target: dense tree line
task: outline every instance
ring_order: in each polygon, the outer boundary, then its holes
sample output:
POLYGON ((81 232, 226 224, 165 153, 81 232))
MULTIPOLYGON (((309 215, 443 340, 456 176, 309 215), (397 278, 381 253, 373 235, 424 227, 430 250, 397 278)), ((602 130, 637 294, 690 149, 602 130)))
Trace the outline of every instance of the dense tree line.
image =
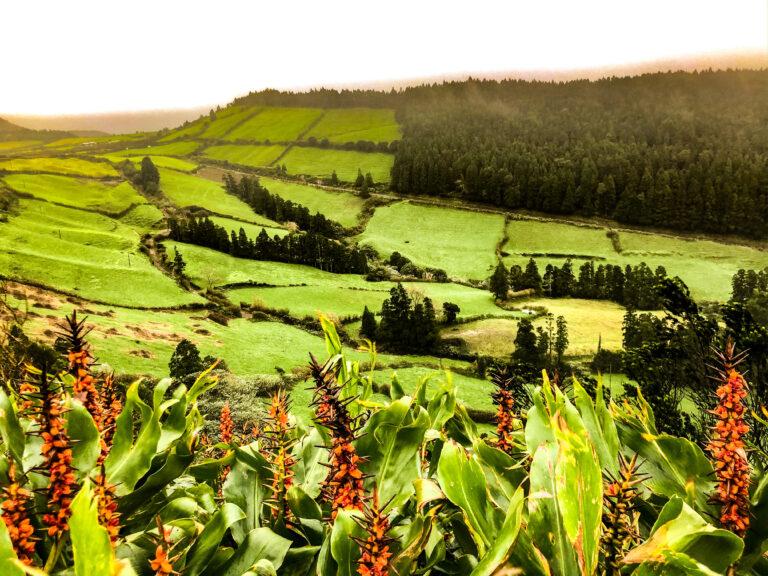
POLYGON ((583 262, 576 276, 570 258, 561 266, 547 264, 543 277, 539 272, 537 263, 531 258, 524 269, 519 265, 513 265, 507 270, 500 262, 489 281, 490 290, 498 298, 505 298, 510 289, 516 291, 531 289, 538 294, 553 298, 570 297, 588 299, 610 300, 636 310, 653 310, 661 308, 662 302, 656 289, 656 285, 668 276, 664 267, 660 266, 653 272, 644 262, 634 266, 626 265, 623 269, 620 265, 600 264, 596 267, 593 261, 583 262))
POLYGON ((732 278, 732 301, 745 304, 752 299, 764 299, 768 298, 768 267, 762 270, 748 270, 740 269, 732 278))
POLYGON ((396 153, 391 186, 401 192, 442 196, 455 196, 514 209, 527 209, 552 213, 607 217, 633 224, 764 237, 768 226, 768 121, 764 103, 768 97, 768 72, 729 71, 696 74, 674 73, 559 84, 520 82, 470 82, 446 90, 452 97, 434 98, 425 105, 409 106, 402 114, 404 137, 396 153))
POLYGON ((224 185, 227 192, 237 197, 250 206, 256 213, 278 222, 293 222, 302 230, 331 238, 339 238, 343 233, 343 226, 327 218, 318 211, 313 216, 306 207, 271 193, 261 184, 258 178, 243 176, 238 183, 231 174, 227 173, 224 177, 224 185))
POLYGON ((539 326, 534 330, 532 321, 527 318, 521 319, 518 324, 518 330, 514 341, 515 349, 512 355, 512 363, 520 371, 537 373, 541 366, 545 366, 549 369, 556 369, 563 366, 563 358, 569 344, 567 322, 564 316, 559 316, 555 319, 550 313, 546 318, 544 326, 539 326))
POLYGON ((282 237, 275 235, 272 239, 263 227, 256 239, 249 238, 242 227, 237 234, 233 231, 227 232, 226 228, 217 225, 207 217, 201 218, 169 219, 170 236, 173 240, 199 245, 230 254, 237 257, 308 265, 331 273, 348 273, 365 274, 367 270, 367 259, 364 253, 357 248, 351 248, 342 243, 312 232, 288 234, 282 237))
POLYGON ((429 297, 421 298, 408 293, 402 285, 399 283, 390 290, 390 297, 382 302, 381 319, 378 325, 372 312, 366 307, 363 317, 362 335, 373 340, 391 350, 401 352, 428 352, 433 350, 439 341, 439 334, 435 311, 433 303, 429 297))

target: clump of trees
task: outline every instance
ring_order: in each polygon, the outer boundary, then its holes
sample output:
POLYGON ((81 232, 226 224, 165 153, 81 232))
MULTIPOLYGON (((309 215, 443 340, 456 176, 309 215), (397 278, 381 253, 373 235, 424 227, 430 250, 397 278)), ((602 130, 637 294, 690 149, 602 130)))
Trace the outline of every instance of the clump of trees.
POLYGON ((521 372, 535 373, 539 367, 544 366, 551 370, 563 367, 563 359, 569 344, 567 321, 563 316, 558 316, 555 320, 550 313, 546 318, 545 328, 540 326, 535 329, 530 318, 523 318, 518 323, 518 330, 514 341, 515 349, 512 355, 512 362, 521 372))
POLYGON ((430 297, 422 297, 418 294, 411 294, 399 283, 390 290, 390 297, 383 302, 380 314, 381 319, 378 325, 372 312, 366 306, 363 316, 363 325, 361 329, 361 334, 394 351, 407 352, 427 352, 433 350, 437 345, 439 341, 438 325, 434 306, 430 297))
POLYGON ((331 238, 340 238, 344 233, 344 228, 340 224, 329 219, 319 212, 312 215, 306 207, 271 193, 261 185, 258 178, 243 176, 238 183, 230 173, 224 175, 224 184, 227 192, 237 197, 247 204, 257 213, 278 222, 294 222, 300 230, 322 235, 331 238))
POLYGON ((489 288, 496 298, 505 299, 510 291, 532 290, 537 294, 553 298, 571 297, 575 298, 609 300, 613 301, 635 310, 656 310, 661 308, 662 302, 655 287, 668 276, 664 266, 658 266, 654 272, 644 262, 634 266, 628 265, 623 268, 617 265, 601 264, 597 266, 591 260, 582 264, 576 277, 570 258, 561 266, 548 264, 542 277, 534 259, 531 258, 524 269, 518 265, 512 265, 508 270, 500 261, 489 281, 489 288))
POLYGON ((263 227, 256 239, 249 238, 242 227, 236 233, 216 224, 207 217, 193 218, 169 218, 170 239, 203 246, 241 258, 303 264, 334 273, 348 273, 365 274, 368 270, 366 254, 356 246, 351 247, 313 232, 288 234, 282 237, 276 234, 272 239, 263 227))
POLYGON ((420 267, 413 263, 410 259, 395 250, 390 256, 387 262, 390 266, 396 269, 402 276, 412 276, 418 278, 425 278, 440 282, 448 282, 448 276, 445 270, 429 267, 420 267))
POLYGON ((157 194, 159 190, 160 175, 158 170, 149 156, 143 158, 138 170, 128 158, 120 164, 120 167, 127 178, 135 184, 141 186, 144 191, 149 194, 157 194))

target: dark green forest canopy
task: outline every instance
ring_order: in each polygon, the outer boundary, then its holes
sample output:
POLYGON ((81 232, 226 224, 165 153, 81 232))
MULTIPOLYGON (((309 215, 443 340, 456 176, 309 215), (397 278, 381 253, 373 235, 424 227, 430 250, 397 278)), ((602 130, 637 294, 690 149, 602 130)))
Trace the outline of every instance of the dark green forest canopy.
POLYGON ((392 188, 403 193, 458 197, 513 209, 607 217, 630 224, 761 238, 768 232, 768 92, 768 71, 722 71, 662 73, 594 81, 548 82, 472 80, 414 87, 392 92, 316 90, 305 93, 260 92, 238 99, 236 103, 325 107, 362 106, 395 108, 404 131, 392 171, 392 188))

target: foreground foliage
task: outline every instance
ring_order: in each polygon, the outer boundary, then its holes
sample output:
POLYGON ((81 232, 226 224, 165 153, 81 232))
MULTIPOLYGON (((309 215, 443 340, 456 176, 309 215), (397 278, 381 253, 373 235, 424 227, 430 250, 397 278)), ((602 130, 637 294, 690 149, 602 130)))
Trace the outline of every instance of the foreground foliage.
MULTIPOLYGON (((517 573, 546 575, 767 574, 768 523, 762 453, 747 454, 749 431, 741 401, 746 385, 731 345, 725 350, 712 411, 718 421, 710 443, 711 461, 695 443, 657 432, 652 410, 641 394, 620 404, 606 401, 600 382, 592 397, 577 380, 567 392, 543 373, 543 385, 531 393, 529 410, 519 412, 513 376, 502 369, 493 371, 498 422, 495 438, 480 433, 457 398, 449 375, 428 395, 428 376, 408 395, 395 374, 386 397, 373 394, 371 375, 346 358, 332 324, 323 318, 329 359, 322 364, 312 356, 308 371, 313 387, 314 425, 295 421, 284 391, 273 396, 264 421, 240 432, 233 427, 229 404, 222 411, 218 444, 205 439, 196 399, 217 383, 206 371, 189 387, 163 379, 145 399, 134 382, 120 400, 110 380, 93 374, 84 324, 74 317, 66 324, 68 370, 56 375, 28 365, 23 380, 6 382, 8 393, 0 392, 2 519, 0 523, 0 574, 249 576, 256 575, 396 575, 517 573)), ((376 348, 368 344, 373 367, 376 348)))

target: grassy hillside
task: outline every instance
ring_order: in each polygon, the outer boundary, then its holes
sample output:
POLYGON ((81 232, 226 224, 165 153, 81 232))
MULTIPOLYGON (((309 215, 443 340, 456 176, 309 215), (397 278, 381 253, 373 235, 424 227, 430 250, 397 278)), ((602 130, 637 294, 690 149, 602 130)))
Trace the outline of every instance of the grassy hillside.
POLYGON ((246 140, 261 142, 268 142, 278 143, 295 141, 323 114, 323 110, 304 108, 264 108, 225 135, 224 139, 229 141, 246 140))
POLYGON ((347 182, 354 182, 360 169, 364 175, 370 172, 375 182, 386 183, 390 180, 390 171, 395 158, 389 154, 327 149, 299 146, 294 146, 280 161, 280 165, 285 164, 288 172, 292 174, 308 175, 326 178, 330 178, 334 170, 340 180, 347 182))
POLYGON ((66 175, 75 175, 96 178, 117 177, 118 173, 112 166, 105 162, 94 162, 76 158, 62 158, 49 157, 45 158, 17 158, 0 162, 0 170, 11 172, 42 172, 66 175))
POLYGON ((360 141, 387 142, 399 140, 402 134, 393 110, 378 109, 354 108, 352 109, 333 109, 327 110, 321 120, 306 134, 305 139, 313 137, 320 141, 327 138, 330 142, 341 144, 360 141))
POLYGON ((207 148, 203 151, 203 156, 216 160, 227 161, 231 163, 257 167, 265 167, 271 165, 287 148, 281 145, 221 145, 207 148))

